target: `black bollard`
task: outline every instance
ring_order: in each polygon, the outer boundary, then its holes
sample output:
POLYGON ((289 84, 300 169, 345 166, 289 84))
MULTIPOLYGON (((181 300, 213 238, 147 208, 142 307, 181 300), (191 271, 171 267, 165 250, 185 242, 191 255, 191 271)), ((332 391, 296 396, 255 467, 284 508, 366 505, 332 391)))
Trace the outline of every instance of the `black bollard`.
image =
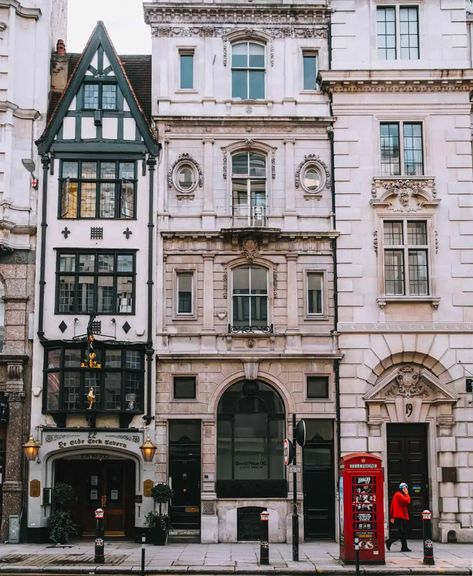
POLYGON ((422 512, 423 530, 423 564, 428 565, 434 565, 435 563, 434 558, 432 536, 432 525, 431 521, 432 515, 429 510, 425 510, 422 512))
POLYGON ((141 576, 145 576, 145 552, 146 536, 144 535, 142 535, 142 540, 141 538, 142 543, 141 550, 141 576))
POLYGON ((359 576, 360 572, 359 571, 360 566, 359 557, 359 538, 355 536, 354 540, 355 560, 355 572, 356 576, 359 576))
POLYGON ((95 560, 94 560, 96 564, 104 564, 104 529, 103 524, 104 512, 102 508, 95 509, 96 527, 95 550, 95 560))
POLYGON ((268 532, 269 512, 264 511, 260 513, 260 530, 261 528, 260 537, 260 565, 269 565, 269 551, 268 532))

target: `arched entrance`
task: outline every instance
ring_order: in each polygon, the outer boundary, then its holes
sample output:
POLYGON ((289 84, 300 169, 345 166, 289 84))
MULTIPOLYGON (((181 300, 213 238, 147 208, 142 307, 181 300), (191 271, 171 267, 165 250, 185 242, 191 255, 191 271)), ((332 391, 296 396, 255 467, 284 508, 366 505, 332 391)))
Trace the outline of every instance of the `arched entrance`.
POLYGON ((101 455, 82 454, 78 453, 56 460, 54 473, 55 477, 55 483, 64 482, 72 486, 77 497, 76 503, 72 510, 74 522, 78 527, 81 536, 90 536, 95 534, 95 523, 94 510, 100 507, 105 510, 104 519, 105 537, 133 537, 134 530, 135 486, 135 463, 129 459, 121 458, 115 454, 101 455))
POLYGON ((384 461, 387 471, 389 498, 401 479, 409 483, 412 501, 411 512, 413 517, 412 536, 422 538, 422 532, 420 514, 422 509, 429 508, 433 513, 434 528, 439 530, 441 536, 455 526, 455 515, 447 512, 440 502, 442 497, 440 487, 442 480, 437 477, 437 469, 442 467, 442 475, 444 469, 453 465, 454 457, 449 443, 442 442, 443 438, 451 436, 454 423, 454 407, 457 401, 456 393, 440 381, 440 379, 428 369, 413 362, 409 363, 405 362, 394 366, 384 371, 378 378, 374 388, 364 396, 368 409, 369 437, 380 437, 385 433, 384 452, 384 461))
POLYGON ((274 498, 287 496, 287 486, 283 461, 283 443, 285 427, 285 412, 282 400, 273 388, 259 380, 243 380, 233 385, 225 391, 220 400, 217 410, 217 494, 218 498, 274 498))

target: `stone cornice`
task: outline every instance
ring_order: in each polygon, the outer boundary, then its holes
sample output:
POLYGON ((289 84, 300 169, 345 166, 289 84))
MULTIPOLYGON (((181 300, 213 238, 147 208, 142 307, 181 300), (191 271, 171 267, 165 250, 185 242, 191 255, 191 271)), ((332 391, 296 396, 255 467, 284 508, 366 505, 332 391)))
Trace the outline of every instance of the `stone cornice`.
POLYGON ((470 91, 473 87, 473 69, 459 69, 437 70, 374 70, 340 71, 334 70, 321 72, 321 82, 322 90, 329 92, 422 92, 445 91, 470 91))
POLYGON ((37 20, 39 19, 42 13, 39 8, 34 8, 24 7, 19 1, 15 0, 0 0, 0 8, 13 8, 18 15, 25 18, 37 20))
POLYGON ((224 37, 244 27, 248 27, 248 35, 251 35, 253 26, 257 26, 259 32, 263 32, 272 38, 298 37, 303 38, 326 38, 330 12, 323 3, 316 6, 291 4, 291 5, 260 4, 248 5, 239 5, 235 3, 221 4, 198 4, 182 3, 178 5, 171 3, 144 3, 145 22, 151 25, 153 36, 162 37, 177 36, 224 37))
POLYGON ((473 330, 473 323, 430 322, 423 322, 403 322, 381 323, 340 323, 337 329, 341 336, 345 333, 358 333, 362 334, 373 333, 443 333, 467 334, 468 338, 473 330))

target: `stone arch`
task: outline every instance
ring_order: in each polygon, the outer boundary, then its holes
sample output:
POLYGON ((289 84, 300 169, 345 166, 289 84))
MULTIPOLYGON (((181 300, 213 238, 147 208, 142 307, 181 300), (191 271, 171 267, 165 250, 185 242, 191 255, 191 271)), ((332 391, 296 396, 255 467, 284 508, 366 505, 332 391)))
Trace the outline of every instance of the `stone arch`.
POLYGON ((287 389, 273 376, 265 372, 260 371, 258 362, 243 361, 243 370, 233 373, 225 378, 214 390, 208 401, 209 411, 210 414, 216 414, 217 409, 219 402, 226 390, 239 381, 246 379, 257 379, 274 388, 281 398, 287 415, 295 411, 295 406, 293 400, 288 393, 287 389))

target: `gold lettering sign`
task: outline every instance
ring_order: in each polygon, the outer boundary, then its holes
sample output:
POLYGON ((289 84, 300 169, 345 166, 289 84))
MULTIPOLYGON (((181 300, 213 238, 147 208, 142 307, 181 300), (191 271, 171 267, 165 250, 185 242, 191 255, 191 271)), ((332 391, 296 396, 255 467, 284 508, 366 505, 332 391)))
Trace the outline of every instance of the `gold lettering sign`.
POLYGON ((38 480, 31 480, 30 483, 30 492, 29 490, 30 497, 35 498, 40 496, 40 481, 38 480))
POLYGON ((145 480, 143 483, 143 495, 146 497, 151 497, 151 491, 154 485, 152 480, 145 480))

